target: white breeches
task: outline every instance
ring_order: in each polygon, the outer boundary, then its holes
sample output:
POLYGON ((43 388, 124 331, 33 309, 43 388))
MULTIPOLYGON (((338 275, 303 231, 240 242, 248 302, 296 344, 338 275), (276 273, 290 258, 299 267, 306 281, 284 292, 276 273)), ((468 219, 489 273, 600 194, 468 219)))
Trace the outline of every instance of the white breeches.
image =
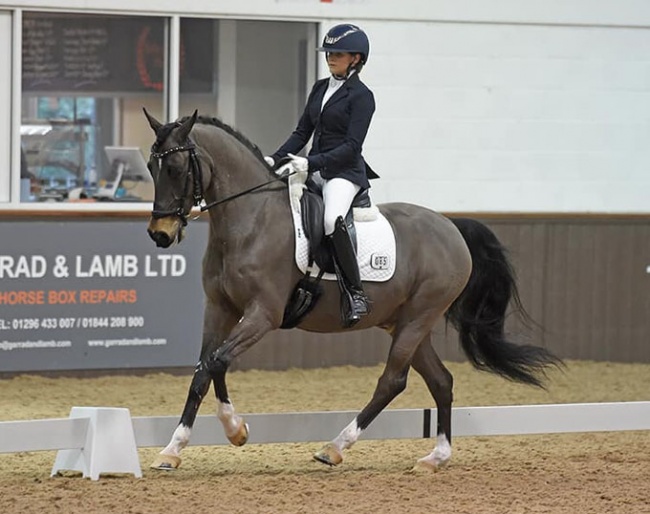
POLYGON ((329 235, 334 232, 336 220, 340 216, 345 217, 353 201, 355 196, 361 188, 360 186, 342 178, 334 178, 325 181, 322 191, 324 206, 324 227, 325 235, 329 235))

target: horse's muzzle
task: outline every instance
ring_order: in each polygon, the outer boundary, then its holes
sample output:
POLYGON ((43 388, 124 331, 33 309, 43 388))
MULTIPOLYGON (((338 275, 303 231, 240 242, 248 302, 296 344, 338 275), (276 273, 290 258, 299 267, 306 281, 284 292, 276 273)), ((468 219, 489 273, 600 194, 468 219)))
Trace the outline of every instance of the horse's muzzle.
POLYGON ((173 238, 164 232, 148 230, 148 233, 152 240, 156 243, 157 247, 167 248, 173 243, 173 238))
POLYGON ((148 234, 158 247, 166 248, 170 246, 176 241, 180 242, 183 237, 181 219, 175 216, 168 216, 170 217, 158 218, 151 218, 147 229, 148 234))

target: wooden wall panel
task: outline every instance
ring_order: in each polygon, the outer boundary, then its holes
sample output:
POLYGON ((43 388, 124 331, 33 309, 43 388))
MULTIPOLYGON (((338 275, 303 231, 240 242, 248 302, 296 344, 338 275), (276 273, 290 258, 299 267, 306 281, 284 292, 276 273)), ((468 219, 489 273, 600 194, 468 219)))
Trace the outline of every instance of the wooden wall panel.
POLYGON ((650 262, 650 221, 646 218, 623 218, 583 217, 572 219, 564 217, 557 219, 519 219, 514 221, 485 220, 510 248, 519 277, 523 301, 531 313, 544 326, 541 343, 567 358, 639 362, 650 362, 650 275, 645 271, 650 262), (523 234, 540 231, 540 238, 527 241, 523 234), (508 232, 513 229, 519 232, 518 238, 508 232), (532 255, 529 248, 537 249, 532 255))

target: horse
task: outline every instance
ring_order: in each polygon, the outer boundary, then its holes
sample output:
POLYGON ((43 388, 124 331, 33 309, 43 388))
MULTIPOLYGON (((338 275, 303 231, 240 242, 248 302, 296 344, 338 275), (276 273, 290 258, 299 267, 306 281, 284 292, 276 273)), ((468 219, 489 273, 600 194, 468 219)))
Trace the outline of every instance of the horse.
MULTIPOLYGON (((180 453, 188 443, 197 412, 212 382, 217 400, 217 415, 230 442, 239 447, 248 441, 249 427, 233 406, 226 383, 226 373, 232 361, 261 340, 265 334, 282 326, 285 306, 302 275, 294 261, 295 236, 286 185, 265 162, 260 149, 239 132, 216 118, 198 116, 198 112, 165 125, 143 110, 155 137, 148 164, 155 187, 153 210, 146 230, 159 248, 181 243, 192 208, 198 205, 209 206, 209 235, 202 265, 202 282, 205 300, 201 349, 180 421, 167 445, 150 466, 157 469, 176 469, 181 463, 180 453)), ((381 327, 392 339, 386 363, 370 401, 338 435, 313 455, 315 460, 331 466, 341 464, 344 454, 377 416, 406 386, 410 368, 422 376, 437 408, 437 439, 432 452, 416 461, 415 466, 436 471, 448 463, 452 453, 451 413, 453 377, 434 350, 432 328, 443 317, 457 329, 462 349, 473 366, 525 384, 544 387, 548 369, 560 365, 561 360, 544 347, 518 344, 505 338, 504 323, 510 303, 523 318, 527 316, 519 298, 514 271, 504 247, 490 229, 478 221, 464 218, 450 219, 425 207, 404 203, 390 203, 377 205, 394 230, 396 241, 396 268, 391 280, 363 284, 372 304, 372 312, 351 328, 343 328, 340 319, 338 287, 332 282, 322 284, 322 295, 314 307, 298 324, 299 330, 326 333, 381 327)))

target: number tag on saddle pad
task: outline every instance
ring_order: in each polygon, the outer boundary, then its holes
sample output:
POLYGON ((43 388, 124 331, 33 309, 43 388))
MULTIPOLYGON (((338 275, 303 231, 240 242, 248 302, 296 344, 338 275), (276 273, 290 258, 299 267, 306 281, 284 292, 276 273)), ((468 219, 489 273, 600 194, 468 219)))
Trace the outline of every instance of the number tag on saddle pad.
MULTIPOLYGON (((381 282, 389 280, 394 274, 396 262, 396 239, 390 224, 376 206, 365 209, 354 209, 355 226, 357 235, 358 253, 357 258, 362 281, 368 281, 381 282)), ((303 229, 300 208, 300 199, 304 190, 307 173, 298 173, 289 177, 289 193, 296 239, 295 255, 296 263, 301 272, 305 272, 307 268, 309 251, 309 245, 303 229)), ((336 280, 336 275, 325 272, 322 279, 331 280, 336 280)))

